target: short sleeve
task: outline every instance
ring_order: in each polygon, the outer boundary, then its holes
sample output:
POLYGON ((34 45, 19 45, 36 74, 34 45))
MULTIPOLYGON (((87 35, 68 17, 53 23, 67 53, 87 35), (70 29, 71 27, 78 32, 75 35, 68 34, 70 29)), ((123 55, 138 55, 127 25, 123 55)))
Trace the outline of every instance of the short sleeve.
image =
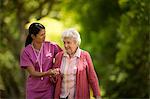
POLYGON ((30 57, 29 58, 29 54, 25 51, 27 50, 23 50, 21 53, 20 58, 20 64, 21 68, 25 68, 29 66, 33 66, 33 64, 30 57))
POLYGON ((62 50, 56 43, 54 46, 54 52, 55 56, 57 53, 62 51, 62 50))

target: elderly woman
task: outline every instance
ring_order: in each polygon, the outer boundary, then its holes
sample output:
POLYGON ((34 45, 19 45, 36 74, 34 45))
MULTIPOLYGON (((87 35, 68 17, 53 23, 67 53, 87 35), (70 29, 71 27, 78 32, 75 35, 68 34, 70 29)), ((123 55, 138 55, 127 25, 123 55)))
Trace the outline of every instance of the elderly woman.
POLYGON ((58 75, 56 79, 56 84, 54 96, 55 99, 90 99, 90 87, 92 88, 93 94, 96 99, 100 99, 100 92, 98 80, 97 76, 95 72, 91 58, 89 53, 86 51, 80 49, 79 46, 81 42, 81 39, 79 33, 74 29, 68 29, 62 33, 62 38, 64 45, 65 51, 59 52, 56 56, 56 61, 54 65, 54 68, 60 68, 61 75, 58 75))

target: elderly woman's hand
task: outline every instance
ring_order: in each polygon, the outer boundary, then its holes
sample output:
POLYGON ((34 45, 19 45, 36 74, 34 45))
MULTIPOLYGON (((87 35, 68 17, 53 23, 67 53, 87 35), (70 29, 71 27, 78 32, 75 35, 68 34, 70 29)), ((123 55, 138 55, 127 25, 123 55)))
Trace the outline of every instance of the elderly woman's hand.
POLYGON ((101 96, 96 96, 95 99, 102 99, 101 96))
POLYGON ((60 74, 60 69, 58 68, 54 68, 56 69, 50 69, 47 71, 48 75, 52 76, 53 77, 54 77, 59 74, 60 74))
POLYGON ((51 69, 48 71, 50 75, 49 74, 50 78, 50 82, 55 83, 56 83, 57 79, 57 75, 60 74, 60 69, 58 68, 54 69, 51 69))

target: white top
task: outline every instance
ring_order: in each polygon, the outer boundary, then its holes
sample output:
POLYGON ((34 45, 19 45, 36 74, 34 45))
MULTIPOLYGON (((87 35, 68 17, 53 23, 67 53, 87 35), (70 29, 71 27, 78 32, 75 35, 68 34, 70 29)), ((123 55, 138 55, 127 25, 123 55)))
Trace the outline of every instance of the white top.
POLYGON ((63 76, 62 84, 61 87, 61 91, 60 98, 66 98, 68 95, 68 99, 74 99, 75 97, 76 80, 77 64, 77 60, 79 56, 80 58, 81 50, 79 47, 73 57, 70 58, 68 54, 66 53, 65 52, 62 59, 62 63, 60 69, 61 73, 63 76))

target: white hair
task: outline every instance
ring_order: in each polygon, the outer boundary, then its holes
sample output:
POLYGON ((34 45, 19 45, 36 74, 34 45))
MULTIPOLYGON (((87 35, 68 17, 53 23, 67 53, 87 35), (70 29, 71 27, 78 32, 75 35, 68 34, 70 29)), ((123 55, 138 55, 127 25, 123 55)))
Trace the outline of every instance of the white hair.
POLYGON ((62 33, 62 39, 63 41, 65 37, 66 39, 66 37, 75 39, 75 40, 78 45, 79 46, 81 42, 81 41, 80 35, 77 30, 73 28, 70 28, 66 30, 62 33))

